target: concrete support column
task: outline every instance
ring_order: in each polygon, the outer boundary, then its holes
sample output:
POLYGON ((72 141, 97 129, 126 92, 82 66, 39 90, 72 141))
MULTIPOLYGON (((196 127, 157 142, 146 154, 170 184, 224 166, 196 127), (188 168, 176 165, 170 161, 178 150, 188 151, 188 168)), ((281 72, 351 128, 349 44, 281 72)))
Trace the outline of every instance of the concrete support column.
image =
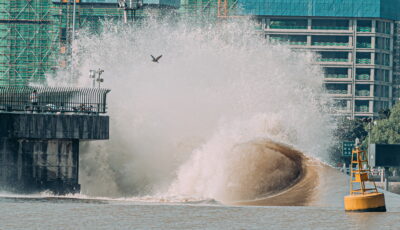
POLYGON ((373 97, 374 95, 374 84, 370 84, 370 96, 373 97))
POLYGON ((376 41, 376 37, 374 36, 372 36, 371 39, 371 48, 374 49, 376 48, 376 44, 375 46, 376 41))
POLYGON ((373 68, 371 68, 370 73, 370 79, 371 81, 375 81, 375 69, 373 68))
POLYGON ((355 43, 355 38, 353 36, 349 36, 349 45, 353 47, 353 46, 357 45, 355 43))
POLYGON ((373 52, 371 54, 371 65, 375 65, 375 58, 376 54, 377 53, 373 52))
POLYGON ((267 18, 265 21, 265 29, 269 29, 270 27, 270 18, 267 18))
POLYGON ((79 141, 106 140, 109 138, 109 117, 105 116, 54 114, 39 113, 35 114, 0 113, 0 189, 24 193, 37 192, 48 190, 61 194, 79 192, 80 186, 78 182, 79 174, 79 141))
POLYGON ((307 29, 310 30, 312 29, 312 19, 309 18, 308 20, 307 29))
POLYGON ((393 36, 394 32, 394 23, 392 22, 390 22, 390 35, 393 36))
POLYGON ((376 20, 372 20, 372 31, 371 29, 372 33, 376 33, 376 20))
POLYGON ((354 31, 356 31, 357 22, 356 24, 357 20, 353 19, 355 20, 349 20, 349 25, 350 31, 356 30, 354 31))
POLYGON ((348 94, 353 94, 352 89, 352 84, 348 84, 347 86, 348 94))
POLYGON ((311 37, 312 39, 311 35, 308 35, 307 38, 307 45, 310 46, 311 46, 311 37))
POLYGON ((369 102, 369 112, 372 113, 373 113, 373 102, 371 99, 369 102))

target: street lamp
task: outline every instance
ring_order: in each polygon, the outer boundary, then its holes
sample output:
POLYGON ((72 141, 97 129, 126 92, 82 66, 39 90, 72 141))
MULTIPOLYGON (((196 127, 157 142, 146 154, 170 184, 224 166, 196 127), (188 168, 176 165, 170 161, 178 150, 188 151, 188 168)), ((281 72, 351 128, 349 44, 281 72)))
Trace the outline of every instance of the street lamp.
POLYGON ((372 124, 371 124, 373 120, 371 120, 373 119, 369 117, 368 118, 364 118, 361 120, 365 123, 368 123, 368 149, 367 159, 369 159, 370 153, 370 143, 371 145, 370 141, 371 137, 370 138, 372 128, 372 124))
POLYGON ((100 84, 104 82, 104 80, 105 79, 101 78, 101 76, 104 71, 105 70, 103 70, 99 68, 98 70, 90 70, 89 73, 89 78, 93 79, 92 80, 92 87, 95 88, 96 81, 97 83, 98 81, 98 86, 100 89, 100 84))
POLYGON ((135 16, 135 11, 143 6, 143 1, 141 0, 118 0, 118 7, 124 10, 124 23, 127 23, 128 18, 127 13, 128 15, 128 11, 130 11, 134 13, 133 18, 134 20, 135 16))

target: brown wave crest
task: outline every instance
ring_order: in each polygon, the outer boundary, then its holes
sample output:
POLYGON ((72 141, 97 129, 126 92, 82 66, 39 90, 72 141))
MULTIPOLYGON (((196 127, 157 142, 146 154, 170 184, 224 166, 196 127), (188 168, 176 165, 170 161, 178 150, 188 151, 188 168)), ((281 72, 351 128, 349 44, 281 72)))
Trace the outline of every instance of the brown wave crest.
POLYGON ((231 153, 237 156, 228 168, 228 172, 230 176, 227 186, 227 190, 224 203, 238 205, 298 206, 310 205, 316 196, 316 191, 319 181, 317 170, 322 165, 310 159, 302 153, 288 146, 268 140, 257 140, 237 145, 233 149, 231 153))

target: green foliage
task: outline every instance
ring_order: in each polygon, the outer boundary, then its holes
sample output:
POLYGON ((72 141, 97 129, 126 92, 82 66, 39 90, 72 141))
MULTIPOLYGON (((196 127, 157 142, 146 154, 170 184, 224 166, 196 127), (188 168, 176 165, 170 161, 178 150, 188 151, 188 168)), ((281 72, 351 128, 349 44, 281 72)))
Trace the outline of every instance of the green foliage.
POLYGON ((397 103, 392 109, 390 113, 389 118, 376 121, 376 125, 373 126, 371 132, 371 143, 384 144, 400 144, 400 103, 397 103))
POLYGON ((342 117, 337 122, 337 129, 335 130, 336 144, 332 146, 329 150, 330 155, 330 159, 333 164, 335 164, 339 162, 342 162, 342 143, 345 141, 355 141, 356 138, 359 138, 360 141, 364 140, 368 134, 366 129, 365 128, 365 124, 360 119, 350 120, 346 118, 342 117))
POLYGON ((341 141, 355 141, 356 138, 359 138, 360 141, 364 140, 368 134, 367 130, 365 129, 365 125, 362 120, 358 119, 351 120, 344 118, 342 118, 338 123, 338 127, 336 131, 336 135, 335 136, 341 141))

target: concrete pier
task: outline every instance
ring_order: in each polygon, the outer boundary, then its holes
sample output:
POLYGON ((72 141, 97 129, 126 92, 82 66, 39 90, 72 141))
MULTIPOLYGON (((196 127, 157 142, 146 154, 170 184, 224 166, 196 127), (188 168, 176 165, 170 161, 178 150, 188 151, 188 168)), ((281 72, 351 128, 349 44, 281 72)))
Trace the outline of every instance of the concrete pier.
POLYGON ((78 180, 79 172, 79 142, 83 140, 87 141, 94 140, 105 140, 109 138, 109 117, 97 115, 61 114, 29 113, 0 113, 0 190, 23 193, 30 193, 48 190, 58 194, 74 193, 80 191, 80 185, 78 180))

